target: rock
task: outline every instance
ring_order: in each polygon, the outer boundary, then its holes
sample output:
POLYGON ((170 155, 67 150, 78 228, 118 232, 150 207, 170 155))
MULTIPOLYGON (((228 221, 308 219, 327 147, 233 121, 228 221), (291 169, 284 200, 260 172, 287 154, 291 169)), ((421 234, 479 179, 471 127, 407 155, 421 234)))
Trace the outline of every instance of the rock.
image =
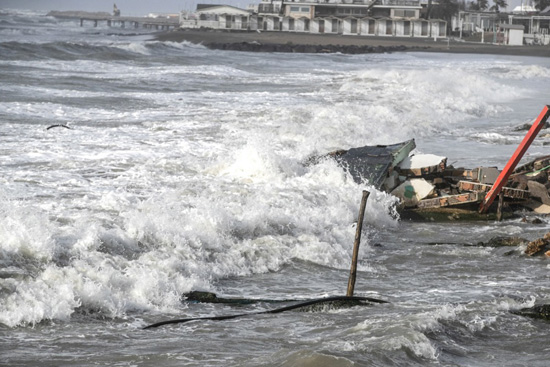
MULTIPOLYGON (((550 205, 546 205, 538 202, 539 201, 532 201, 528 202, 523 204, 523 205, 528 208, 532 209, 534 213, 538 214, 542 214, 546 215, 550 214, 550 205)), ((527 222, 527 218, 524 218, 523 222, 527 222)))
POLYGON ((547 252, 550 248, 550 233, 548 233, 542 238, 540 238, 533 241, 529 242, 525 251, 524 252, 526 255, 531 256, 540 254, 543 252, 547 252))
POLYGON ((541 305, 537 305, 529 308, 524 308, 517 311, 513 311, 512 313, 523 316, 540 319, 549 320, 550 322, 550 304, 545 304, 541 305))
MULTIPOLYGON (((517 126, 512 130, 517 132, 521 131, 527 131, 531 128, 533 123, 524 123, 524 124, 517 126)), ((543 128, 543 129, 547 129, 549 127, 549 123, 548 121, 544 123, 543 128)))
POLYGON ((550 205, 550 195, 548 194, 548 190, 545 185, 535 181, 528 181, 527 183, 530 194, 534 197, 539 198, 542 203, 546 205, 550 205))
POLYGON ((261 43, 255 42, 232 42, 226 43, 210 42, 205 45, 212 49, 254 52, 276 52, 299 53, 335 53, 352 54, 375 53, 385 53, 395 51, 404 51, 408 48, 404 46, 399 46, 385 47, 381 46, 375 47, 370 46, 344 45, 328 45, 294 44, 290 42, 286 44, 279 44, 261 43))
POLYGON ((483 247, 502 247, 519 246, 524 244, 528 241, 527 240, 519 237, 511 237, 500 236, 492 238, 487 242, 485 244, 484 242, 480 242, 476 245, 483 247))

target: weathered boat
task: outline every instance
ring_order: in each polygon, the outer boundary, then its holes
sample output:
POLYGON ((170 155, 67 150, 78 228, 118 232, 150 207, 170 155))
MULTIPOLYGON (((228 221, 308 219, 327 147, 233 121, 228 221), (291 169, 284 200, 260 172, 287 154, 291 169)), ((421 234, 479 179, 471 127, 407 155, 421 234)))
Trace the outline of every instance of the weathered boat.
MULTIPOLYGON (((516 168, 528 148, 550 117, 550 106, 545 106, 502 171, 494 167, 479 166, 473 169, 457 168, 447 165, 447 158, 430 154, 411 154, 415 147, 414 139, 395 144, 370 146, 335 151, 324 156, 336 159, 350 174, 357 183, 362 184, 368 183, 377 189, 386 191, 399 198, 399 207, 402 218, 421 220, 457 220, 502 219, 506 214, 511 215, 519 209, 534 211, 541 214, 550 214, 550 176, 550 156, 540 157, 528 163, 516 168), (498 195, 498 204, 493 203, 498 195)), ((314 163, 324 157, 316 157, 307 162, 314 163)))
MULTIPOLYGON (((398 209, 402 219, 439 221, 446 220, 497 220, 498 203, 492 203, 486 211, 480 212, 479 208, 502 171, 495 167, 480 166, 472 169, 447 166, 447 157, 430 154, 412 154, 416 146, 414 139, 395 144, 370 146, 335 151, 309 160, 309 164, 316 163, 321 159, 329 157, 336 160, 358 184, 367 184, 396 196, 399 200, 398 209)), ((542 214, 550 213, 550 196, 549 189, 550 155, 535 159, 515 169, 500 192, 502 196, 501 212, 504 217, 511 217, 524 210, 532 211, 542 214)))

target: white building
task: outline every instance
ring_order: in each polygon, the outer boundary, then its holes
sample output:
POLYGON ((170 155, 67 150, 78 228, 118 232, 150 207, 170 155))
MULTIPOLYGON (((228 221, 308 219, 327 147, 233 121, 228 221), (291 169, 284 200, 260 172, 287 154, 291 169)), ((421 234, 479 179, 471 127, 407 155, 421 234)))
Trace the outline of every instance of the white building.
POLYGON ((500 29, 503 34, 503 43, 506 45, 512 45, 519 46, 523 45, 524 31, 524 26, 515 24, 500 24, 500 29))
POLYGON ((435 19, 421 19, 421 13, 425 8, 426 0, 263 0, 259 4, 249 6, 248 10, 241 9, 225 5, 206 5, 198 4, 197 9, 197 19, 180 19, 181 28, 192 28, 203 27, 221 29, 280 31, 293 32, 320 33, 366 36, 443 38, 447 36, 447 21, 435 19))
POLYGON ((194 14, 190 14, 183 12, 180 15, 180 28, 203 28, 226 29, 239 29, 244 30, 249 29, 250 17, 251 13, 249 11, 227 5, 211 5, 197 4, 197 10, 194 14))

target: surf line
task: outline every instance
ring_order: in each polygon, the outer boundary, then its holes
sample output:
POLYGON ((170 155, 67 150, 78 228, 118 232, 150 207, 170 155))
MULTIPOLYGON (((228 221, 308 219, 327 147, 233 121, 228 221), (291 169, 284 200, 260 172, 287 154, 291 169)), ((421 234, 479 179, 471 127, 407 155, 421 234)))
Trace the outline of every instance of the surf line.
MULTIPOLYGON (((248 313, 218 316, 176 319, 163 321, 146 326, 142 329, 147 329, 156 328, 164 325, 185 323, 193 321, 201 321, 208 320, 219 321, 264 314, 277 314, 287 311, 303 309, 303 311, 314 308, 314 306, 323 307, 348 307, 362 305, 367 305, 373 303, 390 303, 387 301, 366 297, 361 297, 353 296, 356 277, 358 255, 365 209, 367 200, 370 193, 364 189, 358 217, 350 274, 346 296, 335 296, 317 299, 309 300, 292 305, 270 310, 248 313)), ((199 300, 199 302, 204 301, 212 303, 253 303, 251 302, 242 302, 243 300, 239 300, 219 299, 214 295, 204 292, 191 292, 194 293, 204 293, 207 297, 203 300, 199 300)), ((260 302, 265 300, 257 300, 260 302)), ((287 300, 281 302, 289 301, 287 300)))

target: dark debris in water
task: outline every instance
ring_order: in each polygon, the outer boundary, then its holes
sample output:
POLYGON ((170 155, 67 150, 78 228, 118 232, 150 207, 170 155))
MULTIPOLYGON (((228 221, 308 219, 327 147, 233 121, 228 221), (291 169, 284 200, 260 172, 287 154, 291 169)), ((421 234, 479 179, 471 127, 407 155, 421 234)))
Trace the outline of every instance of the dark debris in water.
POLYGON ((544 304, 542 305, 537 305, 532 307, 526 308, 521 309, 516 311, 512 311, 514 314, 527 317, 538 319, 542 319, 550 321, 550 304, 544 304))

